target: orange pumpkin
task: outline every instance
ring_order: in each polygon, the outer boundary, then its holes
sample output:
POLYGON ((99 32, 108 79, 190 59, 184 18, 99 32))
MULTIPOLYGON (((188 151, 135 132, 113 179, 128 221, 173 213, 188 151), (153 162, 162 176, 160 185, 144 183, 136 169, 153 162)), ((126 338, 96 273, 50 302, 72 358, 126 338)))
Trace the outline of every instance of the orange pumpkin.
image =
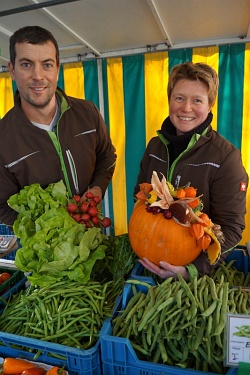
POLYGON ((130 219, 128 232, 131 245, 134 251, 139 258, 146 257, 152 262, 158 265, 160 261, 165 261, 178 266, 184 266, 190 263, 196 259, 202 251, 202 247, 197 242, 195 238, 189 233, 189 227, 186 227, 179 224, 172 218, 168 220, 164 218, 162 214, 155 215, 146 211, 145 204, 143 201, 137 201, 130 219))

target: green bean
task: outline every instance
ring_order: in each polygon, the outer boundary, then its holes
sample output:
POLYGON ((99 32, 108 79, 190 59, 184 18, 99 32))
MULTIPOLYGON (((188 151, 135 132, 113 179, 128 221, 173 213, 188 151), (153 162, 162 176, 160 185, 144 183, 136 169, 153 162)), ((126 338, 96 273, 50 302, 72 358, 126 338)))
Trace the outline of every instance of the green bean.
POLYGON ((243 286, 245 282, 245 275, 242 271, 240 274, 240 276, 239 285, 243 286))
POLYGON ((239 313, 242 313, 242 303, 244 296, 243 292, 241 291, 240 297, 239 298, 239 302, 238 300, 237 304, 239 308, 239 313))
POLYGON ((217 306, 213 314, 213 322, 211 334, 213 334, 216 330, 220 320, 221 312, 222 303, 223 295, 223 288, 222 286, 218 292, 218 296, 220 301, 217 304, 217 306))
POLYGON ((153 357, 152 362, 154 363, 158 363, 160 359, 161 355, 161 351, 159 345, 158 345, 153 357))
POLYGON ((114 325, 113 330, 113 335, 117 336, 117 329, 119 329, 120 324, 125 318, 129 312, 130 310, 139 299, 140 297, 140 293, 138 293, 132 297, 129 301, 125 309, 122 311, 120 315, 119 315, 115 318, 113 320, 114 325))
MULTIPOLYGON (((177 331, 179 326, 176 325, 179 323, 180 319, 182 316, 182 311, 184 310, 180 309, 178 312, 178 313, 174 321, 172 323, 171 321, 171 326, 168 332, 169 337, 171 337, 172 334, 176 329, 177 331)), ((166 323, 166 320, 165 321, 166 323)))
POLYGON ((169 349, 169 353, 168 351, 169 355, 171 353, 173 359, 177 362, 182 359, 182 352, 178 350, 174 343, 174 341, 169 341, 168 340, 167 345, 169 349))
POLYGON ((158 344, 160 351, 163 363, 166 363, 168 360, 168 356, 167 352, 165 348, 165 346, 162 339, 160 340, 159 340, 158 344))
POLYGON ((126 283, 129 284, 133 284, 137 285, 146 286, 148 288, 150 288, 152 285, 146 282, 143 282, 139 280, 135 279, 130 279, 126 280, 126 283))
POLYGON ((134 306, 128 313, 124 320, 127 321, 131 319, 132 317, 137 311, 140 307, 140 303, 141 304, 143 300, 145 300, 146 297, 144 293, 140 292, 138 293, 140 296, 140 297, 137 302, 136 302, 134 306))
MULTIPOLYGON (((81 349, 82 347, 82 346, 80 342, 77 338, 72 335, 69 335, 69 333, 66 334, 67 336, 71 341, 72 342, 74 343, 74 347, 81 349)), ((72 344, 68 346, 73 346, 72 344)))
POLYGON ((166 301, 162 302, 159 306, 158 304, 157 311, 159 312, 166 307, 170 305, 175 301, 174 297, 169 297, 166 301))
POLYGON ((196 316, 192 318, 192 320, 187 321, 183 326, 182 324, 181 329, 184 330, 189 327, 191 326, 195 326, 197 320, 197 316, 196 316))
POLYGON ((219 301, 219 299, 217 295, 215 282, 214 281, 211 277, 207 277, 207 280, 210 286, 210 290, 212 298, 215 301, 219 301))
POLYGON ((222 331, 224 328, 226 316, 225 317, 227 310, 228 294, 228 290, 229 284, 227 281, 223 286, 223 292, 221 310, 220 315, 220 319, 219 323, 216 328, 215 332, 213 332, 213 336, 220 335, 222 331))
POLYGON ((192 349, 197 350, 199 346, 203 340, 204 333, 206 328, 206 323, 204 319, 203 321, 202 319, 201 324, 199 328, 198 335, 196 337, 195 342, 192 349))
POLYGON ((137 318, 135 314, 132 318, 132 329, 133 335, 137 336, 138 335, 137 322, 137 318))
POLYGON ((222 342, 221 337, 223 335, 216 335, 215 337, 216 343, 220 348, 224 349, 224 346, 222 342))
POLYGON ((179 289, 176 295, 176 303, 178 308, 181 308, 182 303, 182 299, 181 298, 184 291, 183 289, 179 289))
POLYGON ((145 327, 149 320, 155 313, 157 314, 159 313, 158 308, 162 304, 162 300, 160 300, 156 302, 155 306, 148 308, 150 309, 145 309, 145 311, 140 322, 138 326, 138 331, 140 331, 145 327))
MULTIPOLYGON (((182 313, 186 308, 186 306, 182 306, 181 308, 176 308, 178 309, 174 308, 173 311, 174 312, 168 312, 167 317, 165 317, 165 322, 166 322, 173 319, 173 317, 174 317, 180 313, 182 313)), ((175 323, 171 322, 171 326, 175 323)))
POLYGON ((241 307, 242 313, 247 314, 248 314, 248 310, 249 311, 246 306, 249 300, 249 296, 248 293, 247 293, 243 291, 244 296, 241 307))
POLYGON ((134 349, 135 349, 143 354, 147 356, 151 354, 141 346, 136 344, 133 342, 131 342, 132 345, 134 349))
POLYGON ((148 352, 150 351, 149 346, 147 340, 147 333, 144 329, 141 333, 141 337, 142 347, 148 352))
POLYGON ((203 363, 207 363, 206 364, 208 363, 208 358, 207 354, 204 349, 200 346, 199 346, 197 350, 201 355, 203 358, 203 363))
POLYGON ((250 280, 250 272, 248 272, 246 277, 244 283, 245 286, 249 286, 250 280))
POLYGON ((217 302, 218 304, 217 300, 214 300, 207 309, 203 312, 202 313, 201 315, 204 317, 208 317, 208 316, 212 315, 212 314, 216 308, 217 306, 217 302))
POLYGON ((182 340, 180 342, 181 347, 183 348, 182 351, 182 358, 180 362, 177 364, 182 368, 187 368, 188 366, 188 361, 189 351, 188 344, 187 346, 185 340, 182 336, 182 340))
POLYGON ((178 274, 178 277, 181 284, 187 295, 191 302, 191 304, 195 304, 196 301, 194 296, 189 286, 186 282, 181 275, 182 274, 178 274))
POLYGON ((208 316, 206 329, 205 332, 205 338, 207 339, 211 336, 213 323, 213 316, 211 315, 209 316, 208 316))
POLYGON ((209 289, 207 284, 204 290, 203 299, 203 303, 204 309, 205 311, 208 307, 209 303, 209 289))

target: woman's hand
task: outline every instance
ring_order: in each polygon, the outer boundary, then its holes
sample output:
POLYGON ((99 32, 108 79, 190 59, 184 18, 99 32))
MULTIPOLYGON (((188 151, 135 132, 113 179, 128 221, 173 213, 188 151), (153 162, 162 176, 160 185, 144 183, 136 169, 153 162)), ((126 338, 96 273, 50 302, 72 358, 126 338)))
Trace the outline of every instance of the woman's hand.
POLYGON ((189 279, 189 274, 186 268, 182 266, 175 266, 168 263, 164 261, 160 261, 159 266, 153 263, 146 258, 145 257, 139 260, 139 262, 147 269, 153 273, 159 276, 163 279, 166 279, 172 277, 176 277, 179 272, 185 280, 188 281, 189 279))

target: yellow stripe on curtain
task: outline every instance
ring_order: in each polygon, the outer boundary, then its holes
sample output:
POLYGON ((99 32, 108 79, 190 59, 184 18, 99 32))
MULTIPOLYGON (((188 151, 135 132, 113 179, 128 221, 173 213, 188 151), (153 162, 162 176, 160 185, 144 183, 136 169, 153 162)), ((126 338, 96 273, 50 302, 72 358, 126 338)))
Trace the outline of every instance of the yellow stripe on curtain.
MULTIPOLYGON (((215 47, 197 48, 193 48, 193 53, 192 60, 194 63, 203 62, 213 67, 217 73, 218 75, 219 59, 219 51, 217 46, 213 46, 215 47)), ((214 130, 217 130, 217 126, 218 102, 218 96, 215 104, 212 109, 213 117, 212 126, 214 130)))
MULTIPOLYGON (((250 78, 250 43, 246 43, 245 50, 244 75, 244 79, 243 102, 243 107, 242 130, 242 139, 241 150, 243 163, 249 176, 250 176, 250 152, 249 154, 250 146, 249 132, 250 128, 250 84, 249 86, 250 78)), ((247 241, 250 241, 250 186, 247 193, 247 213, 245 218, 246 220, 246 227, 244 231, 241 243, 244 245, 247 241)))
POLYGON ((107 69, 108 91, 109 118, 110 134, 113 143, 116 149, 117 157, 116 168, 112 180, 113 202, 115 236, 122 234, 128 230, 127 225, 127 198, 126 194, 125 151, 126 138, 125 127, 124 93, 123 82, 123 67, 121 58, 111 58, 107 60, 107 69))
POLYGON ((64 87, 64 89, 67 95, 71 96, 76 98, 83 99, 85 98, 84 85, 84 71, 82 62, 77 62, 75 63, 68 63, 63 65, 64 87))
POLYGON ((12 80, 9 72, 5 72, 0 74, 0 98, 1 96, 0 105, 0 118, 1 118, 12 108, 14 104, 13 91, 12 84, 12 80))
POLYGON ((160 129, 163 121, 168 115, 168 101, 167 94, 168 72, 168 52, 158 52, 154 53, 145 54, 145 62, 144 60, 145 68, 145 108, 146 130, 146 145, 152 137, 156 136, 156 131, 160 129))

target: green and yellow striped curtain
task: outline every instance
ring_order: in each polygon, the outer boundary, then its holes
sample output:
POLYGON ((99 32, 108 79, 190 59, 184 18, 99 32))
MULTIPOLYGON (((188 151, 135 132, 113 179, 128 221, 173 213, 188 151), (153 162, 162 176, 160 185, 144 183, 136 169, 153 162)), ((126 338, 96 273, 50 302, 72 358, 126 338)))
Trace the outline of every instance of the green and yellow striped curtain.
MULTIPOLYGON (((116 171, 108 190, 108 213, 114 224, 114 234, 127 233, 129 220, 133 207, 133 189, 136 182, 140 161, 146 146, 150 138, 155 135, 168 113, 167 90, 168 75, 173 66, 186 61, 205 62, 211 65, 219 73, 220 82, 218 98, 213 110, 213 128, 242 151, 243 164, 250 176, 250 156, 248 152, 250 145, 250 44, 234 44, 220 46, 174 50, 121 57, 111 58, 101 60, 101 75, 97 60, 65 64, 61 67, 58 84, 70 95, 91 100, 100 108, 100 102, 102 102, 103 115, 118 154, 116 171)), ((0 116, 3 116, 12 105, 13 95, 11 81, 7 73, 1 73, 0 78, 0 89, 1 97, 0 116)), ((243 234, 242 244, 250 240, 250 188, 247 197, 247 210, 246 219, 247 227, 243 234)))

